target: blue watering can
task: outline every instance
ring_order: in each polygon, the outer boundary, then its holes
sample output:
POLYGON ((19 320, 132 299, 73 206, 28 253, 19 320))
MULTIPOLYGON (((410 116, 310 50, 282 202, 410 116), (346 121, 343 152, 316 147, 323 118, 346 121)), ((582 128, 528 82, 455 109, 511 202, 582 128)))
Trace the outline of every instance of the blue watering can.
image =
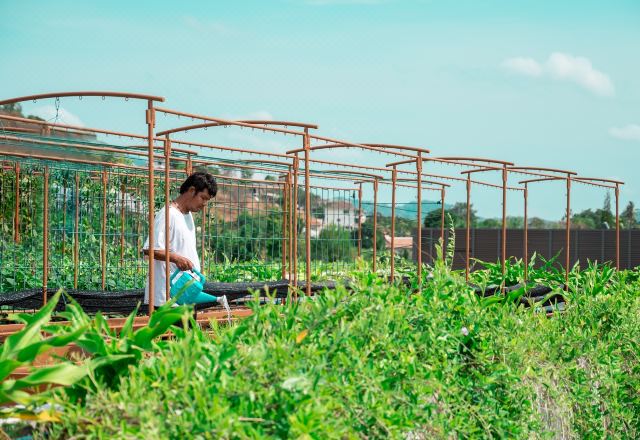
POLYGON ((195 269, 188 271, 183 271, 176 269, 170 278, 170 294, 171 298, 178 297, 177 304, 181 305, 188 304, 196 304, 216 302, 219 301, 217 297, 204 293, 203 290, 206 280, 205 276, 195 269))

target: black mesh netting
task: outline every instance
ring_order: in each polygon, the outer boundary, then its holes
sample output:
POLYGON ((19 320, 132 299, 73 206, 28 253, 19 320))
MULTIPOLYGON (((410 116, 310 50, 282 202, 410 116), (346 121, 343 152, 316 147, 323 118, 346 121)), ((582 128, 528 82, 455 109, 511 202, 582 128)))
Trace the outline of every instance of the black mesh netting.
MULTIPOLYGON (((93 291, 82 291, 67 289, 67 293, 78 302, 87 313, 94 313, 99 312, 113 314, 130 314, 139 303, 139 313, 147 313, 147 307, 142 303, 144 296, 144 289, 138 289, 115 292, 93 291)), ((266 298, 267 291, 277 298, 287 298, 290 283, 286 280, 279 281, 239 283, 206 283, 204 291, 209 294, 219 297, 224 295, 231 304, 239 305, 248 300, 253 298, 253 291, 259 291, 262 297, 266 298)), ((0 294, 0 308, 4 310, 36 310, 42 307, 42 288, 38 288, 9 293, 0 294)), ((549 295, 552 291, 551 287, 540 285, 530 286, 520 300, 521 304, 528 305, 535 303, 545 306, 565 302, 561 293, 549 295)), ((491 285, 483 289, 477 286, 472 286, 477 294, 485 297, 500 293, 500 287, 491 285)), ((311 284, 312 294, 326 289, 335 289, 337 283, 332 281, 311 284)), ((204 303, 196 306, 197 310, 216 308, 217 303, 204 303)), ((67 299, 64 295, 57 307, 57 311, 63 311, 66 305, 67 299)), ((505 287, 505 293, 513 291, 522 286, 518 285, 505 287)), ((305 291, 306 283, 299 281, 298 286, 301 292, 305 291)), ((55 294, 57 289, 49 287, 48 292, 49 297, 55 294)))
MULTIPOLYGON (((553 288, 543 285, 537 284, 535 285, 528 286, 523 296, 519 298, 520 303, 526 306, 528 306, 534 303, 538 305, 547 306, 562 303, 566 300, 560 292, 553 293, 553 288)), ((496 295, 501 293, 501 288, 497 285, 491 285, 484 288, 475 285, 471 285, 477 295, 485 297, 496 295)), ((503 293, 507 294, 523 287, 522 283, 510 286, 506 286, 503 293)))
MULTIPOLYGON (((138 304, 144 300, 144 289, 108 292, 100 291, 82 291, 67 289, 66 291, 74 300, 78 302, 87 313, 97 313, 95 312, 126 314, 132 312, 138 304)), ((286 279, 280 281, 239 283, 206 283, 204 292, 218 297, 225 295, 229 302, 238 304, 252 298, 253 292, 258 291, 266 298, 266 292, 278 298, 286 298, 289 290, 289 283, 286 279)), ((9 293, 0 294, 0 308, 7 310, 35 310, 42 307, 42 288, 38 288, 9 293)), ((336 282, 311 283, 311 292, 317 292, 327 288, 333 290, 336 286, 336 282)), ((60 311, 65 308, 67 300, 63 295, 56 310, 60 311)), ((198 304, 195 309, 211 308, 215 303, 198 304)), ((55 294, 57 289, 49 287, 48 292, 49 297, 55 294)), ((307 283, 299 282, 298 286, 303 293, 307 283)), ((139 311, 145 313, 146 305, 141 305, 139 311)))

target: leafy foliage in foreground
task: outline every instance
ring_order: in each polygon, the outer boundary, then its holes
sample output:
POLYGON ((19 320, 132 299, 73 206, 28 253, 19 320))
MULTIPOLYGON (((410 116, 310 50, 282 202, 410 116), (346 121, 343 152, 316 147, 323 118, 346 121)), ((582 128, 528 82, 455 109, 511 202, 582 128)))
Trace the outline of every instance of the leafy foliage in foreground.
POLYGON ((507 303, 487 305, 472 293, 461 277, 440 260, 419 295, 408 289, 389 285, 373 274, 359 274, 355 293, 340 289, 326 292, 312 301, 290 302, 285 306, 255 306, 253 315, 232 328, 219 329, 211 336, 197 330, 183 331, 176 329, 177 339, 131 367, 116 384, 99 386, 78 403, 59 393, 63 422, 48 426, 48 438, 285 438, 450 438, 502 438, 591 437, 636 438, 640 435, 640 348, 636 332, 640 325, 640 288, 637 271, 608 274, 606 268, 593 266, 584 271, 568 295, 569 302, 565 313, 550 319, 535 309, 526 309, 507 303))

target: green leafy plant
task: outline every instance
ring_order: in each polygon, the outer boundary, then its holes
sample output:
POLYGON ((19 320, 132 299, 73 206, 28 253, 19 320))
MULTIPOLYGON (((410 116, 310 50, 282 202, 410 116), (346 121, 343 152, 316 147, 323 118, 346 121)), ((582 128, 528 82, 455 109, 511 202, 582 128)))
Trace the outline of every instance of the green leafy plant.
POLYGON ((77 382, 88 374, 90 365, 77 365, 68 361, 62 361, 54 365, 36 368, 29 367, 31 363, 40 355, 55 347, 63 347, 75 341, 86 331, 87 327, 80 325, 63 334, 52 334, 44 337, 44 330, 49 321, 62 293, 58 291, 42 309, 34 315, 22 314, 17 318, 25 324, 24 328, 8 337, 2 346, 0 353, 0 403, 12 402, 17 403, 29 403, 33 397, 24 390, 29 389, 34 389, 52 384, 69 386, 77 382), (23 377, 18 379, 9 378, 11 374, 27 366, 28 373, 23 377))

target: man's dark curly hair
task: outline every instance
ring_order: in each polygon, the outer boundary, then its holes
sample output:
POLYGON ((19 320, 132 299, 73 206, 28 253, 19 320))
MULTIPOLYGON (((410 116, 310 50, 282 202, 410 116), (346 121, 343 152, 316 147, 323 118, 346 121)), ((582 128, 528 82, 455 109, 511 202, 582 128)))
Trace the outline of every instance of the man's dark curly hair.
POLYGON ((214 177, 210 174, 206 172, 195 172, 188 177, 180 187, 180 195, 188 191, 190 187, 194 187, 197 193, 206 189, 212 198, 216 196, 217 192, 217 184, 214 177))

